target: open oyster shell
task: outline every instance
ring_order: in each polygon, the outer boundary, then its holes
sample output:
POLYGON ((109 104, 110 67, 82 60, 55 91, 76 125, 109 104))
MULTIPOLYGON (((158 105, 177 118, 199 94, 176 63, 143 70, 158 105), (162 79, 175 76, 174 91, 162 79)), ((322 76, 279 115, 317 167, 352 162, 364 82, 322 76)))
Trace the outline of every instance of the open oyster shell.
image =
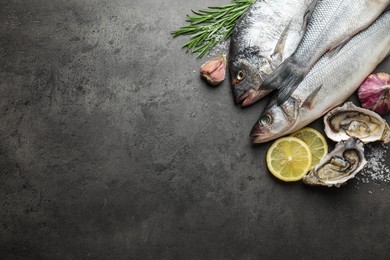
POLYGON ((381 140, 387 144, 390 140, 390 130, 389 126, 383 118, 375 112, 355 106, 352 102, 346 102, 343 106, 335 108, 328 113, 324 117, 325 132, 328 137, 334 141, 338 142, 342 140, 346 140, 352 137, 356 137, 365 143, 367 143, 381 140))
POLYGON ((339 187, 357 174, 361 170, 367 162, 364 156, 364 143, 356 138, 352 138, 338 143, 333 151, 326 156, 302 179, 305 184, 316 186, 326 186, 330 187, 334 186, 339 187))

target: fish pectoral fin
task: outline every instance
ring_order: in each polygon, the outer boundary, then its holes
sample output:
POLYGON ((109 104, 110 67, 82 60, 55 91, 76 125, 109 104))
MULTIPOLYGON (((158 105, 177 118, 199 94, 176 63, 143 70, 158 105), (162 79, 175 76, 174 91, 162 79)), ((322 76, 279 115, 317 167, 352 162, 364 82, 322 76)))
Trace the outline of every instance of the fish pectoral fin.
POLYGON ((303 17, 302 30, 305 31, 308 23, 309 23, 309 21, 313 12, 318 1, 319 0, 313 0, 308 7, 303 17))
POLYGON ((297 87, 298 85, 295 84, 295 81, 290 81, 289 83, 282 88, 278 89, 277 96, 277 103, 279 106, 283 104, 291 95, 297 87))
POLYGON ((304 108, 312 109, 314 106, 317 99, 317 96, 323 85, 321 85, 315 89, 305 100, 302 104, 301 107, 306 107, 304 108))
POLYGON ((307 72, 307 68, 303 67, 299 65, 293 60, 291 56, 290 56, 275 69, 264 81, 262 85, 262 89, 279 89, 279 95, 278 100, 282 99, 285 101, 288 97, 295 89, 303 79, 307 72))
POLYGON ((278 41, 271 56, 273 58, 274 58, 278 55, 282 61, 283 59, 283 54, 286 43, 291 25, 291 19, 284 29, 278 40, 278 41))
POLYGON ((302 67, 295 63, 291 56, 289 57, 273 71, 273 73, 262 83, 262 88, 267 89, 277 89, 278 91, 277 101, 279 106, 286 101, 298 86, 304 77, 307 73, 306 68, 302 68, 302 67))

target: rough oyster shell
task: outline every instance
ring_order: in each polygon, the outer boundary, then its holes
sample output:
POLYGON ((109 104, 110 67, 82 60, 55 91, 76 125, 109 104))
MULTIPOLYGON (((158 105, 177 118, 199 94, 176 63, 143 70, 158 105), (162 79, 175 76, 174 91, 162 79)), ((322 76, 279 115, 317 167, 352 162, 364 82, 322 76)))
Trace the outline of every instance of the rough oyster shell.
POLYGON ((350 179, 354 177, 361 170, 367 162, 364 156, 364 143, 356 138, 352 138, 338 143, 333 151, 326 156, 302 179, 305 184, 316 186, 318 185, 331 187, 332 186, 340 187, 340 185, 345 184, 350 179))
POLYGON ((324 117, 325 132, 328 137, 334 141, 338 142, 342 140, 346 140, 352 137, 356 137, 365 143, 381 140, 387 144, 390 140, 390 130, 389 126, 383 118, 375 112, 355 106, 352 102, 346 102, 343 106, 333 109, 326 115, 324 117))

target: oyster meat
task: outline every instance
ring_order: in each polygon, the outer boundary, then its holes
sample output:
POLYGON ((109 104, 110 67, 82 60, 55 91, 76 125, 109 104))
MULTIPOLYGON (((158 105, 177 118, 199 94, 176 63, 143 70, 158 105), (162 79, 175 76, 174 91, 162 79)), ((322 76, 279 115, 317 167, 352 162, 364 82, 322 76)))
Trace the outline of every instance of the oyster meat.
POLYGON ((324 117, 325 133, 332 141, 338 142, 342 140, 346 140, 352 137, 356 137, 365 143, 367 143, 381 140, 387 144, 390 140, 390 128, 386 121, 379 115, 373 111, 355 106, 352 102, 346 102, 343 106, 333 109, 324 117))
POLYGON ((361 170, 367 162, 364 156, 364 143, 357 138, 350 138, 350 139, 339 142, 333 151, 326 156, 302 179, 305 184, 316 186, 326 186, 330 187, 334 186, 339 187, 357 174, 361 170))

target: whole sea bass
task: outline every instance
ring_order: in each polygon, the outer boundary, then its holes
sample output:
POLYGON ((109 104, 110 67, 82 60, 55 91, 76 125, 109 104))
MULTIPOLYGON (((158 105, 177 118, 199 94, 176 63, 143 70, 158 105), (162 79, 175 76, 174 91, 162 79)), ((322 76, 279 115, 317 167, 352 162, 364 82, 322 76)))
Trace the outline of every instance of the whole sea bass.
POLYGON ((263 81, 282 61, 291 55, 298 45, 304 32, 304 15, 312 0, 258 0, 249 8, 239 20, 236 25, 231 38, 229 60, 230 75, 234 98, 236 103, 241 103, 242 106, 246 106, 255 102, 272 91, 269 90, 265 91, 260 87, 263 81))
POLYGON ((357 33, 366 28, 389 6, 390 0, 315 0, 309 9, 312 9, 307 28, 299 45, 295 52, 287 59, 267 78, 263 84, 263 89, 278 89, 279 94, 278 101, 279 105, 284 102, 303 79, 318 59, 326 52, 330 50, 338 51, 337 46, 341 46, 357 33))
POLYGON ((251 139, 253 143, 262 143, 296 131, 308 124, 324 115, 326 112, 345 101, 359 86, 364 80, 384 58, 390 54, 390 11, 386 11, 368 28, 351 39, 339 52, 334 55, 326 54, 316 63, 305 78, 299 85, 289 98, 281 105, 277 104, 277 95, 273 96, 260 118, 251 131, 251 139))

